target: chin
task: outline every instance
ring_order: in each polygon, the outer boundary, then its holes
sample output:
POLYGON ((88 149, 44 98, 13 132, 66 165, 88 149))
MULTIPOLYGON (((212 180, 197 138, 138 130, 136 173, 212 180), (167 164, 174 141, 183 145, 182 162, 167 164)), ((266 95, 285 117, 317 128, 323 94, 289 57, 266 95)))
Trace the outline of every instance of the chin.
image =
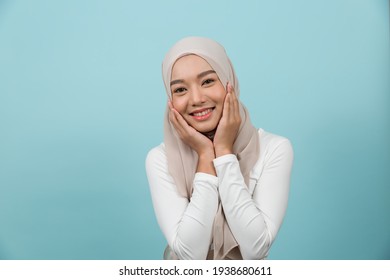
POLYGON ((199 127, 194 127, 198 132, 203 133, 207 133, 212 131, 216 129, 216 126, 197 126, 199 127))

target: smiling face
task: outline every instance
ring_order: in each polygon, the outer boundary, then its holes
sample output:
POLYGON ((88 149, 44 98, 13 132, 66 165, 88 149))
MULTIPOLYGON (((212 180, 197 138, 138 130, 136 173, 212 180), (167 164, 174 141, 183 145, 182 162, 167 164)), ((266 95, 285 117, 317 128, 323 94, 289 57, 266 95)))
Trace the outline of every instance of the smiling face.
POLYGON ((181 114, 188 124, 201 133, 206 133, 214 130, 217 126, 222 115, 224 101, 226 93, 225 88, 220 81, 216 73, 204 59, 196 55, 187 55, 178 59, 175 63, 172 69, 171 79, 170 86, 171 84, 172 103, 174 108, 181 114))

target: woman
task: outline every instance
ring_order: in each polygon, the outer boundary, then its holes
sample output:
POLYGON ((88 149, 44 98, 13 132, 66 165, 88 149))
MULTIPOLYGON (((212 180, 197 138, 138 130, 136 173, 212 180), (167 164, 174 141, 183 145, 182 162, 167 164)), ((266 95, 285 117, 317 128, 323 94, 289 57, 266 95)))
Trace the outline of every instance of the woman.
POLYGON ((158 223, 168 243, 164 259, 265 259, 280 227, 286 210, 293 155, 291 144, 287 139, 256 128, 251 124, 247 110, 239 101, 239 85, 232 65, 223 47, 211 39, 196 37, 188 37, 177 42, 166 55, 162 66, 163 78, 168 98, 166 114, 164 121, 164 142, 149 152, 146 161, 146 168, 154 207, 158 223))

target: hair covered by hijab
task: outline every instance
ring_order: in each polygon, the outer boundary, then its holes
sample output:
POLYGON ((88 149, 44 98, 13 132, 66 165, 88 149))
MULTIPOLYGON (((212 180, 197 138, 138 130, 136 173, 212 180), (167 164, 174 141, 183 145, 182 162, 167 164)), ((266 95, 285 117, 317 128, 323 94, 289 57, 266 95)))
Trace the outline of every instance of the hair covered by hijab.
MULTIPOLYGON (((233 87, 237 96, 240 94, 238 81, 232 64, 226 53, 225 49, 218 43, 208 38, 198 37, 188 37, 179 41, 169 50, 164 59, 162 66, 162 74, 165 87, 168 98, 172 99, 170 86, 172 69, 175 62, 180 58, 187 55, 192 54, 196 55, 206 60, 216 73, 222 84, 226 85, 228 81, 233 87)), ((190 199, 192 193, 193 181, 196 171, 198 156, 194 150, 193 150, 181 140, 169 118, 169 108, 167 104, 164 120, 164 141, 167 158, 168 169, 176 185, 179 194, 190 199)), ((259 142, 257 129, 251 124, 248 112, 242 103, 239 102, 241 120, 241 124, 233 146, 233 152, 237 156, 239 163, 241 172, 247 186, 249 182, 249 175, 259 156, 259 142)), ((226 221, 221 204, 219 204, 213 227, 213 246, 212 250, 214 259, 240 259, 242 258, 238 248, 238 244, 234 238, 226 221)))

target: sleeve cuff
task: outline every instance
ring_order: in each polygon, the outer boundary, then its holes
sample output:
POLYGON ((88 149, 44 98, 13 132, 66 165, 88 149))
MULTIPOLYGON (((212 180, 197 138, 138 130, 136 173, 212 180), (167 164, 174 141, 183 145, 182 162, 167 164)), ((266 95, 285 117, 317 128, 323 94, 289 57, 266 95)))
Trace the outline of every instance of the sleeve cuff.
POLYGON ((199 181, 203 182, 207 182, 211 184, 212 186, 217 187, 218 185, 218 177, 214 176, 213 175, 201 172, 197 172, 195 175, 194 180, 194 182, 199 181))
POLYGON ((238 162, 236 155, 232 154, 229 154, 225 155, 215 158, 213 161, 215 168, 224 164, 234 162, 238 162))

